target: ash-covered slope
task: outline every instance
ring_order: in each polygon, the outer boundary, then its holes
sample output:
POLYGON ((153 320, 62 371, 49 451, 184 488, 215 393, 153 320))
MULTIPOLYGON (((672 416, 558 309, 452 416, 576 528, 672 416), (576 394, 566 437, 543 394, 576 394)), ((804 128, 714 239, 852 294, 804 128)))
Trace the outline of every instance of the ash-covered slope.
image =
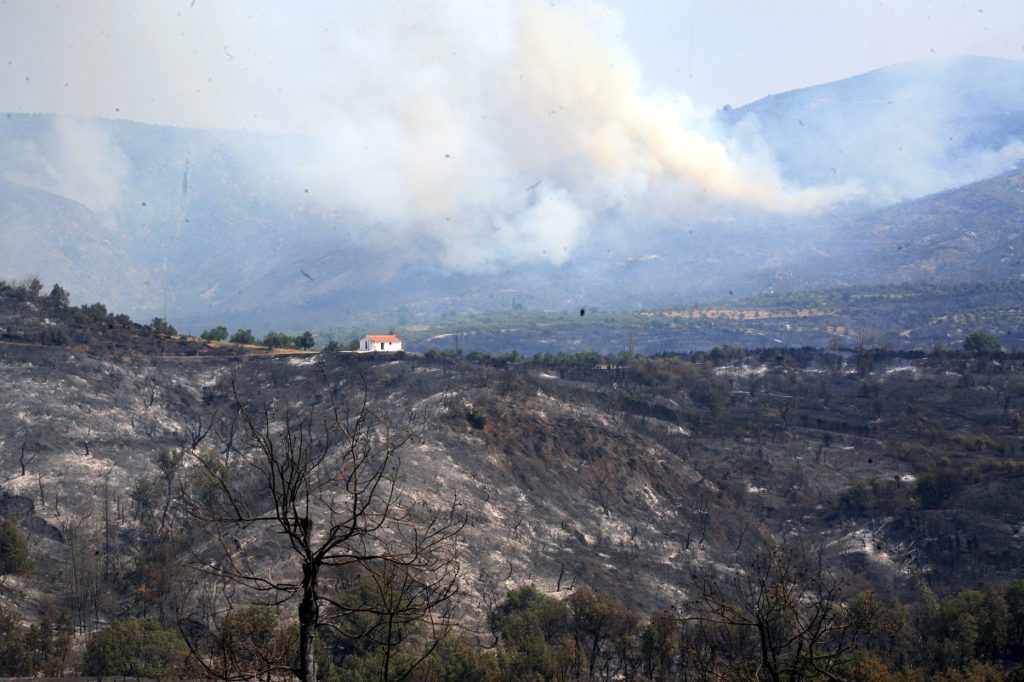
MULTIPOLYGON (((611 593, 625 579, 639 608, 651 609, 679 598, 688 562, 676 562, 689 537, 696 548, 691 505, 703 489, 699 476, 663 442, 633 431, 599 405, 588 407, 546 388, 558 379, 497 372, 470 365, 451 367, 409 359, 385 363, 336 356, 321 364, 299 359, 252 359, 240 364, 215 358, 116 360, 58 348, 0 346, 0 383, 19 388, 5 400, 0 423, 4 510, 19 513, 23 527, 30 530, 43 580, 57 580, 63 562, 69 560, 68 525, 82 524, 92 537, 113 516, 118 529, 118 561, 131 563, 132 546, 150 547, 154 520, 146 515, 139 480, 157 480, 156 457, 164 449, 190 448, 205 427, 212 430, 195 448, 221 449, 231 427, 228 381, 275 402, 300 404, 326 382, 355 391, 364 379, 378 409, 417 409, 426 415, 426 427, 401 454, 401 486, 410 497, 441 505, 457 495, 468 517, 464 537, 464 605, 473 610, 513 585, 533 582, 551 591, 586 585, 611 593)), ((136 607, 128 575, 112 576, 115 588, 126 592, 108 606, 119 614, 136 607)))
MULTIPOLYGON (((174 561, 207 551, 202 544, 175 545, 174 528, 188 520, 173 501, 167 505, 156 463, 162 450, 221 451, 245 445, 238 435, 235 398, 307 414, 324 409, 323 391, 369 401, 377 411, 416 415, 414 437, 400 452, 400 486, 410 503, 442 507, 457 497, 467 520, 461 543, 461 610, 470 625, 481 625, 487 609, 511 587, 531 583, 556 595, 587 587, 644 612, 684 599, 693 570, 727 571, 763 540, 818 543, 880 591, 898 592, 923 571, 933 583, 960 586, 1011 576, 1024 559, 1019 431, 1024 392, 1020 356, 1004 357, 997 362, 954 355, 768 351, 753 355, 720 351, 708 357, 643 359, 596 367, 580 363, 492 365, 440 358, 332 354, 314 358, 145 356, 17 342, 0 344, 0 384, 9 387, 0 406, 2 511, 16 515, 39 567, 35 576, 10 581, 3 596, 28 612, 46 595, 72 608, 85 628, 115 616, 155 613, 167 618, 190 574, 170 572, 174 561)), ((277 536, 248 529, 238 535, 276 576, 295 572, 277 536)), ((182 480, 194 474, 195 460, 187 456, 182 480)))

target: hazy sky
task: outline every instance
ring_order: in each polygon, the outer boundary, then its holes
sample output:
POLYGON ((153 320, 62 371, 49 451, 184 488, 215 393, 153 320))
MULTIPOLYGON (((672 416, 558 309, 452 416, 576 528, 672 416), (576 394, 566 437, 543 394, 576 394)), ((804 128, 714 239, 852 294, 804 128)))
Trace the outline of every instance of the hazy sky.
MULTIPOLYGON (((260 85, 282 87, 282 61, 290 51, 312 61, 329 61, 337 50, 328 39, 341 26, 381 22, 378 2, 304 3, 269 0, 162 0, 102 1, 5 0, 0 3, 0 109, 11 111, 40 110, 192 123, 222 106, 217 95, 273 97, 276 91, 258 92, 260 85)), ((547 6, 565 8, 584 17, 616 59, 635 60, 640 89, 668 89, 688 95, 698 107, 737 106, 768 94, 842 78, 888 64, 933 56, 975 54, 1024 59, 1024 3, 1019 0, 934 0, 862 2, 847 0, 606 0, 602 3, 571 0, 547 0, 547 6)), ((501 3, 432 1, 446 25, 435 37, 439 51, 451 45, 455 57, 471 62, 478 58, 466 48, 485 50, 496 25, 508 20, 501 3), (477 43, 451 38, 460 32, 477 33, 477 43)), ((390 18, 404 14, 414 17, 425 3, 394 3, 390 18)), ((294 71, 283 76, 289 86, 301 85, 309 74, 296 70, 302 61, 287 64, 294 71)), ((258 107, 236 123, 248 127, 266 127, 258 107)), ((372 60, 374 45, 364 46, 372 60)))
POLYGON ((1019 0, 863 0, 677 0, 607 0, 623 14, 625 40, 643 65, 645 75, 652 86, 678 88, 688 93, 697 104, 717 108, 725 104, 740 105, 770 94, 835 80, 894 63, 937 56, 980 55, 1024 60, 1024 3, 1019 0))

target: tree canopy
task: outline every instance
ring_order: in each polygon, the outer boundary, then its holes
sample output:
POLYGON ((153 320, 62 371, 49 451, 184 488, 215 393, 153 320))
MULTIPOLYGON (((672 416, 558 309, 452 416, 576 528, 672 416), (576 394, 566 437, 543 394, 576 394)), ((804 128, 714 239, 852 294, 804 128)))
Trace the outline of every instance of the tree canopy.
POLYGON ((204 330, 201 335, 201 339, 212 341, 223 341, 228 339, 229 333, 226 327, 220 325, 208 330, 204 330))
POLYGON ((13 518, 5 517, 0 520, 0 575, 23 574, 30 572, 33 566, 29 558, 27 545, 24 537, 17 527, 13 518))
POLYGON ((83 674, 91 676, 109 676, 163 678, 182 670, 187 656, 187 647, 177 632, 163 627, 156 620, 129 618, 115 622, 107 628, 97 632, 91 637, 87 646, 83 663, 83 674))
POLYGON ((983 352, 996 352, 1000 351, 1002 347, 998 338, 985 332, 979 331, 975 331, 967 336, 963 342, 963 346, 966 351, 978 353, 983 352))

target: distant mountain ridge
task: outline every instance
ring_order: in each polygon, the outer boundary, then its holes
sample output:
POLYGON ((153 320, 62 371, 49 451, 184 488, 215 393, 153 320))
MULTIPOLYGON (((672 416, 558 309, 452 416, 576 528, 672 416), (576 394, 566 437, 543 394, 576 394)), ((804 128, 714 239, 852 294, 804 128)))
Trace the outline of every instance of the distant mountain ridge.
POLYGON ((786 176, 803 183, 862 181, 869 192, 880 194, 883 201, 916 197, 997 174, 1024 154, 1024 62, 985 57, 965 57, 906 62, 830 83, 772 95, 739 108, 720 111, 717 118, 736 135, 754 134, 766 141, 786 176))
POLYGON ((833 255, 824 256, 819 264, 826 265, 817 277, 832 276, 834 284, 897 284, 908 282, 956 283, 993 281, 1024 276, 1024 168, 961 187, 895 205, 856 219, 832 239, 829 248, 833 255), (840 254, 856 254, 852 259, 840 254))

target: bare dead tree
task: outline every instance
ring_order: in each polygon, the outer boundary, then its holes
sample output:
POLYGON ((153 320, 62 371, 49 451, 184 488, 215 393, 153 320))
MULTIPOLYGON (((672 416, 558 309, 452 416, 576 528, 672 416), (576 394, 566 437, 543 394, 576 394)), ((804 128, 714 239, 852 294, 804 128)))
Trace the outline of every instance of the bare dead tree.
POLYGON ((69 562, 64 575, 64 588, 77 627, 84 632, 98 619, 100 605, 102 569, 98 549, 99 541, 96 524, 91 521, 92 514, 80 515, 72 513, 62 518, 60 522, 60 530, 68 548, 69 562))
POLYGON ((221 455, 227 459, 235 447, 235 440, 237 433, 239 422, 239 415, 238 411, 234 411, 229 422, 227 424, 222 433, 219 433, 221 445, 221 455))
POLYGON ((161 531, 165 528, 173 496, 173 484, 185 458, 185 452, 183 448, 174 449, 170 448, 163 448, 154 456, 154 461, 166 486, 166 492, 163 511, 161 515, 160 527, 161 531))
POLYGON ((703 547, 708 528, 710 524, 712 501, 710 493, 706 491, 699 496, 696 510, 699 520, 700 536, 698 540, 698 545, 703 547))
POLYGON ((416 433, 411 421, 399 423, 371 404, 366 384, 355 400, 339 400, 328 387, 322 409, 256 408, 241 397, 233 380, 232 391, 244 443, 215 456, 193 457, 194 464, 215 487, 217 495, 191 496, 182 490, 186 509, 212 537, 219 556, 214 562, 197 555, 195 567, 211 575, 266 595, 265 604, 279 605, 296 601, 300 635, 298 668, 292 671, 304 682, 316 680, 314 649, 318 626, 335 626, 345 635, 363 635, 384 648, 382 679, 400 679, 412 671, 409 667, 395 676, 390 655, 404 639, 395 633, 411 622, 426 623, 429 632, 420 661, 430 653, 450 625, 450 601, 458 590, 459 566, 456 542, 466 520, 456 499, 441 510, 403 495, 397 486, 398 452, 416 433), (248 548, 250 535, 261 527, 271 528, 284 537, 292 559, 284 577, 260 566, 248 548), (329 593, 327 587, 343 573, 365 575, 375 585, 377 598, 356 603, 329 593), (368 632, 347 632, 353 613, 368 615, 378 624, 368 632))
POLYGON ((183 422, 183 428, 175 434, 175 441, 179 448, 195 451, 203 441, 207 437, 217 420, 218 409, 207 414, 200 410, 196 410, 185 416, 183 422))
POLYGON ((695 598, 686 604, 689 637, 689 661, 704 661, 715 668, 702 671, 714 677, 760 680, 840 679, 839 667, 856 648, 859 631, 842 598, 842 581, 828 573, 824 565, 823 549, 810 554, 802 548, 768 546, 758 551, 745 567, 727 578, 695 577, 695 598), (709 650, 717 653, 712 657, 704 656, 709 650))
POLYGON ((112 566, 114 562, 112 547, 114 537, 113 528, 113 523, 111 517, 111 499, 110 476, 114 465, 110 466, 103 475, 103 580, 109 580, 112 576, 112 566))
POLYGON ((27 466, 31 464, 39 453, 35 453, 30 457, 26 457, 26 447, 27 443, 23 441, 20 451, 19 461, 21 473, 21 476, 25 476, 27 466))

